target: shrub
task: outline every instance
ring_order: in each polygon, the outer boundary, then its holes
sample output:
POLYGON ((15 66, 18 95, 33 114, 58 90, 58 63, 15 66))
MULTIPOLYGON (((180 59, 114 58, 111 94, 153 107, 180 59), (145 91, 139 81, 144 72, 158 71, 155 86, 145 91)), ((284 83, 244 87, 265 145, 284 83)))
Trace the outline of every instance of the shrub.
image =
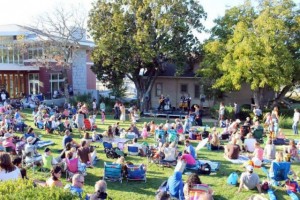
POLYGON ((293 119, 290 117, 283 116, 279 116, 279 127, 282 128, 287 129, 291 129, 293 123, 293 119))
POLYGON ((19 179, 21 180, 15 181, 10 181, 4 182, 0 184, 0 199, 10 200, 21 199, 26 199, 45 200, 43 199, 52 200, 63 200, 80 199, 69 192, 64 190, 60 188, 56 188, 54 189, 47 187, 35 187, 32 181, 30 181, 19 179))
POLYGON ((70 98, 70 103, 75 106, 77 105, 77 102, 81 102, 86 104, 88 107, 92 105, 93 100, 92 95, 91 93, 84 93, 86 94, 82 94, 74 96, 71 100, 70 98))

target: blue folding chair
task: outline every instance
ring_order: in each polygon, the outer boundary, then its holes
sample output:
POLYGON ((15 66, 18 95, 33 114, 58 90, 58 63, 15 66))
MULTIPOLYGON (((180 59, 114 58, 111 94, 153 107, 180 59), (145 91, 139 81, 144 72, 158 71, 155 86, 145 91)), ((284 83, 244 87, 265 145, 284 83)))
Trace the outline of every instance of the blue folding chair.
POLYGON ((122 173, 122 165, 120 164, 115 164, 104 162, 104 173, 103 180, 116 181, 120 181, 121 184, 122 182, 122 178, 123 180, 122 173))
POLYGON ((113 147, 112 143, 104 142, 103 143, 104 150, 105 148, 109 149, 113 148, 113 147))
POLYGON ((141 165, 126 165, 127 167, 127 183, 130 180, 141 181, 145 181, 146 183, 146 171, 143 164, 139 164, 141 165))
POLYGON ((128 154, 131 155, 137 156, 139 154, 139 150, 138 147, 134 146, 128 146, 128 154))

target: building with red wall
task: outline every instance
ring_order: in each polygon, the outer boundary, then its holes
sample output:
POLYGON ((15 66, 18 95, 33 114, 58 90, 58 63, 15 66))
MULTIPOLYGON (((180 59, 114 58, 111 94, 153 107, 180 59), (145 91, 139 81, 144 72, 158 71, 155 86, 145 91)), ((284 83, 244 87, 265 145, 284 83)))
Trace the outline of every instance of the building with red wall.
MULTIPOLYGON (((18 98, 23 95, 38 94, 43 93, 47 98, 52 98, 54 91, 59 91, 63 92, 64 88, 65 78, 63 75, 63 68, 54 61, 53 60, 48 63, 47 67, 37 63, 37 57, 42 57, 47 47, 43 46, 38 46, 33 42, 38 41, 39 34, 26 27, 18 25, 0 25, 0 90, 5 89, 9 94, 11 98, 18 98), (22 47, 20 47, 19 37, 22 36, 22 47)), ((95 44, 84 37, 77 44, 71 63, 67 71, 68 81, 69 86, 73 89, 74 93, 83 93, 89 90, 96 90, 96 77, 90 69, 90 66, 93 64, 90 59, 90 55, 91 51, 95 44)))

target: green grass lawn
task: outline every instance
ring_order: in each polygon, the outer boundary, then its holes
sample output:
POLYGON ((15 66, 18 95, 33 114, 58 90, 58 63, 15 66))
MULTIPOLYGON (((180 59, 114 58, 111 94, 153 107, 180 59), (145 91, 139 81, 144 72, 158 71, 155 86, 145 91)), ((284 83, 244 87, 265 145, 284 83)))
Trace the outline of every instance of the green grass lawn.
MULTIPOLYGON (((128 183, 123 179, 123 183, 115 182, 108 182, 108 194, 113 199, 133 199, 135 200, 154 199, 155 192, 163 181, 167 179, 173 172, 174 168, 162 168, 152 163, 148 163, 146 158, 134 156, 127 156, 126 160, 130 161, 137 164, 139 163, 143 163, 147 165, 147 182, 136 182, 132 181, 128 183)), ((226 161, 223 157, 223 152, 215 152, 209 151, 205 148, 198 152, 198 158, 221 162, 220 170, 216 174, 212 174, 208 176, 201 176, 200 178, 202 182, 210 185, 214 191, 214 199, 233 199, 242 200, 256 193, 256 191, 244 191, 240 193, 237 193, 237 187, 230 186, 225 183, 229 174, 234 171, 244 171, 241 165, 236 165, 226 161)), ((103 166, 105 161, 111 162, 115 160, 106 158, 104 153, 102 144, 98 143, 94 143, 93 145, 98 146, 97 151, 97 155, 100 159, 93 169, 88 169, 85 178, 85 182, 84 189, 86 193, 93 193, 95 182, 103 178, 103 166)), ((51 134, 45 134, 45 131, 35 128, 35 132, 42 136, 42 140, 51 140, 55 142, 55 145, 50 146, 54 155, 57 156, 62 147, 61 145, 62 141, 62 136, 51 134)), ((111 118, 113 117, 108 115, 104 125, 100 124, 100 120, 98 115, 97 120, 98 129, 97 132, 102 132, 107 129, 107 126, 113 124, 117 121, 111 118)), ((43 172, 36 172, 33 174, 32 170, 28 170, 29 178, 33 179, 45 180, 50 176, 43 172)), ((276 190, 277 199, 289 199, 283 187, 278 187, 276 190)), ((142 118, 140 122, 137 123, 139 128, 142 128, 143 122, 154 120, 158 123, 166 122, 164 118, 157 119, 147 118, 142 118)), ((22 111, 27 115, 26 124, 33 126, 31 114, 29 110, 22 111)), ((266 180, 266 176, 262 173, 261 169, 255 169, 255 172, 259 174, 261 180, 266 180)), ((283 129, 286 136, 293 139, 292 130, 283 129)), ((79 143, 80 137, 76 129, 73 132, 73 136, 79 143)), ((124 123, 120 123, 121 128, 128 128, 130 124, 128 120, 124 123)), ((299 164, 293 164, 293 169, 298 173, 300 170, 299 164)), ((149 143, 154 143, 154 139, 149 137, 146 141, 149 143)), ((63 183, 66 184, 65 176, 62 177, 63 183)), ((187 175, 183 175, 184 180, 187 180, 187 175)), ((43 153, 42 148, 39 153, 43 153)), ((212 125, 212 123, 207 123, 208 125, 212 125)), ((198 144, 194 143, 194 147, 198 144)), ((180 146, 181 150, 184 146, 180 146)), ((170 121, 173 122, 172 118, 170 121)))

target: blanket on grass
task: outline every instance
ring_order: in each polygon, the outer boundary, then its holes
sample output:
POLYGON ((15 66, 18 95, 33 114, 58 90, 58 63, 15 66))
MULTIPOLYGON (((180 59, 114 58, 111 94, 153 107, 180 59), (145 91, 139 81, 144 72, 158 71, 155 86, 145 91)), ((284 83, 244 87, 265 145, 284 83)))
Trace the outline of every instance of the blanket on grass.
POLYGON ((247 156, 243 155, 239 155, 238 159, 229 159, 229 158, 225 156, 224 158, 234 164, 243 164, 245 162, 249 160, 249 158, 247 156))

